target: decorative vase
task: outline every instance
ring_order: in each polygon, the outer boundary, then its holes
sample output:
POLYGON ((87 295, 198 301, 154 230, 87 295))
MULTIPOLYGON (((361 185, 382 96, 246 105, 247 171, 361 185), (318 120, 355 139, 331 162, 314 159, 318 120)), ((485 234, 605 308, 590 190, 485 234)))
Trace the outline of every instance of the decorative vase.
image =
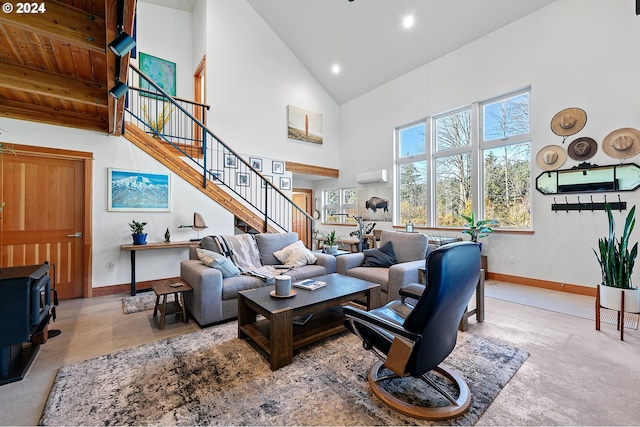
POLYGON ((338 249, 338 245, 327 245, 329 246, 325 246, 326 252, 327 254, 331 254, 333 255, 337 254, 338 249))
POLYGON ((600 306, 606 308, 617 311, 622 311, 621 301, 622 303, 622 291, 624 291, 624 313, 640 313, 640 289, 626 289, 600 285, 600 306))
POLYGON ((165 234, 165 242, 170 242, 170 233, 169 228, 167 228, 165 234))
POLYGON ((144 245, 148 242, 146 242, 147 234, 145 233, 141 234, 132 234, 133 240, 133 244, 136 245, 144 245))

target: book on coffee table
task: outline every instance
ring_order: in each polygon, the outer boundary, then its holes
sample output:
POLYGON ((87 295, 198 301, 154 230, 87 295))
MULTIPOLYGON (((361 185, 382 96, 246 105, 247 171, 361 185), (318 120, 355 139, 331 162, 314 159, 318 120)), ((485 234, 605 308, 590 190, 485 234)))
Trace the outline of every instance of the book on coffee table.
POLYGON ((307 279, 297 282, 296 282, 292 285, 295 287, 308 290, 313 290, 326 286, 326 282, 312 279, 307 279))
POLYGON ((292 323, 295 325, 304 325, 310 320, 313 315, 313 313, 308 313, 308 314, 297 316, 292 319, 292 323))

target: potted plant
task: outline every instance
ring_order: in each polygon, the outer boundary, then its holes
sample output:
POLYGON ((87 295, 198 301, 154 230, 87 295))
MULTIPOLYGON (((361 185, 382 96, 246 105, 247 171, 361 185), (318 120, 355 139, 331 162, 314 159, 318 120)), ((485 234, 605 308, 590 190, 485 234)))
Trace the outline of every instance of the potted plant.
POLYGON ((144 222, 139 222, 134 220, 129 225, 132 231, 133 243, 135 245, 142 245, 146 244, 147 235, 144 231, 144 226, 148 223, 144 222))
POLYGON ((338 249, 337 241, 338 239, 335 230, 331 230, 330 232, 324 234, 325 246, 325 252, 329 254, 336 254, 338 249))
POLYGON ((615 231, 615 223, 610 205, 607 203, 605 207, 607 213, 609 226, 608 236, 598 239, 598 251, 593 249, 600 266, 602 275, 601 285, 598 285, 597 300, 597 305, 618 311, 637 313, 640 312, 640 290, 632 285, 631 275, 633 270, 638 251, 638 245, 637 241, 630 249, 629 239, 635 224, 635 205, 628 213, 621 237, 617 239, 615 231), (624 296, 624 307, 622 306, 623 294, 624 296))
POLYGON ((475 220, 475 213, 472 211, 470 216, 460 215, 460 217, 466 221, 465 225, 466 229, 462 230, 462 233, 469 234, 471 237, 471 241, 477 243, 480 238, 484 237, 493 232, 492 225, 498 224, 498 221, 494 219, 475 220))
POLYGON ((151 117, 145 105, 142 106, 142 110, 145 117, 146 122, 153 132, 152 136, 156 139, 160 139, 160 134, 162 134, 163 129, 171 118, 171 114, 173 113, 174 109, 170 104, 164 104, 162 112, 157 114, 156 121, 151 117))

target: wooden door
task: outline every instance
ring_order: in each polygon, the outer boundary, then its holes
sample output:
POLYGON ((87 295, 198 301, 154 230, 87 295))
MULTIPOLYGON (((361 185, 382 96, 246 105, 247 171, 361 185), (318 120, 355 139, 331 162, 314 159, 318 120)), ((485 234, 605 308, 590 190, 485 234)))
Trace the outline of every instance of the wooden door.
MULTIPOLYGON (((308 248, 312 248, 312 236, 311 234, 312 230, 308 230, 307 225, 306 217, 299 215, 294 215, 293 220, 293 231, 298 233, 299 238, 308 248)), ((292 199, 294 203, 303 209, 311 216, 312 204, 312 190, 304 189, 294 189, 292 195, 292 199)))
POLYGON ((33 147, 21 146, 15 148, 16 154, 2 154, 2 199, 5 203, 1 218, 1 265, 6 267, 39 264, 48 261, 56 266, 56 283, 59 299, 91 296, 89 273, 90 248, 90 209, 84 203, 90 204, 90 197, 85 196, 87 184, 86 175, 90 175, 90 159, 70 158, 63 154, 76 153, 33 147))

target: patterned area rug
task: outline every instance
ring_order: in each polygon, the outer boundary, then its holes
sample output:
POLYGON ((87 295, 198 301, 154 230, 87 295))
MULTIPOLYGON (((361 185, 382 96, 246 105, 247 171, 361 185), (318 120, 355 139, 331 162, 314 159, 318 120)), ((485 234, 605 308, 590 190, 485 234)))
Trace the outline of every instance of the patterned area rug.
MULTIPOLYGON (((132 296, 126 297, 122 299, 122 304, 123 314, 130 314, 139 312, 144 311, 151 310, 155 307, 156 297, 155 292, 146 292, 132 296)), ((174 294, 167 295, 167 302, 171 302, 174 301, 174 294)))
MULTIPOLYGON (((528 286, 497 282, 493 283, 485 283, 485 296, 502 300, 583 318, 595 321, 595 298, 584 295, 575 294, 528 286)), ((601 308, 601 322, 613 325, 617 325, 617 311, 601 308)), ((638 314, 625 313, 624 327, 634 329, 638 329, 638 314)))
MULTIPOLYGON (((446 362, 464 377, 471 390, 471 408, 464 416, 448 422, 434 423, 407 417, 388 408, 373 395, 366 380, 368 371, 376 359, 370 352, 364 350, 358 338, 348 332, 296 351, 293 363, 273 372, 264 357, 246 341, 236 338, 238 322, 229 322, 215 327, 62 367, 58 372, 40 421, 41 425, 408 425, 473 425, 528 357, 528 353, 511 346, 466 333, 459 333, 458 344, 446 362)), ((421 387, 420 394, 432 393, 428 387, 421 387)))

